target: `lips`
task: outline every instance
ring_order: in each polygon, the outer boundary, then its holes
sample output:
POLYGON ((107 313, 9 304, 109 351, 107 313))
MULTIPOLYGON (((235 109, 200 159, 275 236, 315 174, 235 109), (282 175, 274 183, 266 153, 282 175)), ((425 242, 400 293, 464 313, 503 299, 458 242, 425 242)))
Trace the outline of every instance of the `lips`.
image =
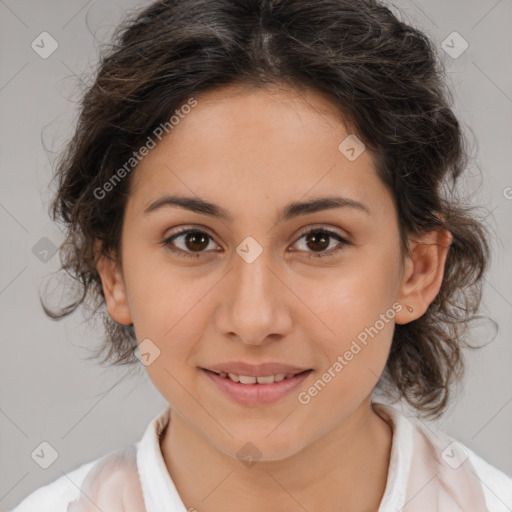
POLYGON ((273 376, 281 374, 288 375, 294 375, 312 369, 305 367, 301 367, 274 362, 270 362, 257 365, 253 365, 242 362, 227 362, 202 368, 218 374, 232 374, 253 377, 258 377, 273 376))
MULTIPOLYGON (((287 365, 278 364, 273 366, 267 366, 265 371, 262 364, 258 367, 253 366, 249 368, 245 366, 241 368, 244 371, 251 373, 259 371, 267 372, 278 370, 291 370, 296 373, 287 374, 291 376, 277 381, 271 375, 263 376, 247 376, 243 377, 241 381, 233 380, 231 372, 227 374, 225 372, 217 373, 207 369, 201 368, 201 372, 222 394, 238 404, 248 407, 258 407, 274 403, 290 395, 295 390, 314 372, 313 369, 305 370, 287 365), (264 379, 267 383, 260 383, 260 379, 264 379), (273 383, 266 380, 273 380, 273 383)), ((230 368, 236 368, 240 371, 240 366, 236 367, 230 366, 230 368)))

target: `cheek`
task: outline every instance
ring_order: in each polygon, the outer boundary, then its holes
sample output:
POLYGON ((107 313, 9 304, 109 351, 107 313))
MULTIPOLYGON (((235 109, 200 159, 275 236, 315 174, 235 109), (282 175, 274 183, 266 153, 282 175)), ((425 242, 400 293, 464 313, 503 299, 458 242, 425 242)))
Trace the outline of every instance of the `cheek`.
POLYGON ((125 259, 129 305, 138 342, 148 339, 157 347, 155 351, 158 355, 154 362, 145 368, 154 381, 164 382, 166 387, 174 385, 169 373, 181 381, 189 370, 195 355, 199 348, 198 341, 203 338, 212 317, 212 304, 210 299, 214 294, 215 285, 218 281, 218 276, 211 272, 200 275, 188 269, 181 268, 171 263, 163 256, 151 259, 134 251, 125 259))
POLYGON ((344 414, 358 406, 374 389, 385 367, 392 341, 395 311, 384 294, 373 293, 355 294, 353 288, 346 286, 342 288, 333 287, 332 294, 321 300, 326 300, 324 311, 319 315, 329 329, 320 322, 315 322, 315 326, 308 335, 322 351, 322 365, 317 371, 317 379, 311 383, 311 387, 304 389, 299 399, 301 404, 315 403, 314 410, 321 411, 325 421, 338 421, 340 414, 344 414), (336 408, 332 409, 332 404, 339 404, 336 408))
POLYGON ((129 306, 135 328, 138 332, 138 340, 142 337, 154 337, 161 340, 166 338, 179 328, 182 320, 188 316, 194 316, 204 294, 211 279, 201 279, 191 273, 189 269, 181 268, 173 263, 162 248, 156 248, 146 249, 127 243, 124 258, 125 277, 129 306))
POLYGON ((325 370, 333 366, 340 355, 343 359, 343 370, 335 372, 337 376, 343 374, 343 378, 336 377, 341 385, 346 378, 353 382, 376 382, 385 365, 391 344, 394 328, 395 311, 394 305, 398 283, 398 266, 390 267, 389 261, 399 262, 398 255, 393 251, 376 253, 373 248, 369 247, 365 251, 361 251, 354 259, 336 271, 331 272, 328 279, 317 281, 316 286, 305 286, 297 294, 304 298, 311 311, 312 322, 306 324, 310 330, 309 337, 324 351, 325 370))
POLYGON ((187 397, 179 383, 186 382, 187 363, 194 346, 193 340, 200 339, 200 332, 205 328, 197 321, 205 316, 202 312, 203 305, 200 299, 204 295, 203 286, 198 287, 191 284, 184 274, 168 265, 154 261, 150 262, 146 255, 133 251, 126 250, 126 256, 124 260, 125 276, 129 306, 142 360, 149 377, 168 402, 180 409, 179 403, 186 403, 187 397), (146 360, 144 353, 150 354, 146 360))

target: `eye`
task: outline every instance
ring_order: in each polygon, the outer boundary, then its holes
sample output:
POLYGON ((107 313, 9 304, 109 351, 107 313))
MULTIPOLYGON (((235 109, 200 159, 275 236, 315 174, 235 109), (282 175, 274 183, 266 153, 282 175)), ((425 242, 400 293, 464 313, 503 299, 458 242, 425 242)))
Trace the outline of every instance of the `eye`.
MULTIPOLYGON (((184 229, 163 240, 162 244, 168 248, 179 256, 197 258, 209 248, 213 239, 209 234, 204 231, 197 229, 184 229)), ((310 258, 315 258, 333 256, 345 248, 346 245, 353 245, 352 243, 335 232, 325 228, 312 228, 301 235, 296 244, 304 237, 306 241, 306 253, 310 248, 314 251, 306 256, 310 258), (338 245, 333 249, 326 251, 331 244, 333 238, 339 241, 338 245)))
POLYGON ((213 241, 212 237, 206 232, 196 229, 184 229, 168 238, 163 241, 162 244, 167 247, 173 252, 180 256, 196 258, 200 257, 202 252, 210 245, 209 241, 213 241), (181 248, 175 244, 175 240, 180 240, 181 248))
POLYGON ((331 257, 336 255, 348 245, 353 245, 352 243, 335 232, 325 228, 312 228, 300 236, 297 243, 302 239, 305 238, 306 253, 308 248, 314 251, 306 256, 309 258, 331 257), (332 249, 326 252, 326 250, 331 244, 333 238, 340 242, 332 249))

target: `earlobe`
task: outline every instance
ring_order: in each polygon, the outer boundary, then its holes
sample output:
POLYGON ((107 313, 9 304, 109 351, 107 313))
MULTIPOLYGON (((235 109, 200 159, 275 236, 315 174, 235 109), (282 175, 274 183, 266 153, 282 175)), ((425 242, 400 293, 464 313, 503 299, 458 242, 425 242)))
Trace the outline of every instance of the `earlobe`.
POLYGON ((107 310, 111 318, 116 322, 124 325, 128 325, 132 324, 132 320, 128 305, 125 285, 122 273, 116 258, 101 255, 97 257, 96 267, 101 279, 102 287, 105 298, 107 310))
POLYGON ((407 256, 398 301, 404 306, 401 311, 396 314, 395 321, 399 324, 406 324, 422 316, 437 295, 442 285, 446 261, 452 238, 451 233, 444 228, 426 233, 418 239, 410 240, 410 255, 407 256))

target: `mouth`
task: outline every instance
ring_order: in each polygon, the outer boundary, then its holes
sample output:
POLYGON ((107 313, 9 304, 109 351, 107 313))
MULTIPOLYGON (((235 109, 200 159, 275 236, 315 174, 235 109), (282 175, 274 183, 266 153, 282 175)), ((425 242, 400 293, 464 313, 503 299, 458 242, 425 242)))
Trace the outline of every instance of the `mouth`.
POLYGON ((245 385, 261 384, 266 385, 280 382, 286 379, 291 379, 301 374, 311 372, 311 369, 288 373, 279 373, 268 375, 253 376, 236 374, 231 372, 217 372, 203 368, 204 371, 215 374, 221 378, 228 379, 233 382, 245 385))
POLYGON ((313 369, 303 370, 286 374, 256 375, 249 376, 200 368, 202 374, 205 375, 209 382, 214 384, 214 388, 220 391, 224 396, 240 405, 253 408, 268 404, 274 403, 289 395, 306 379, 313 373, 313 369))

